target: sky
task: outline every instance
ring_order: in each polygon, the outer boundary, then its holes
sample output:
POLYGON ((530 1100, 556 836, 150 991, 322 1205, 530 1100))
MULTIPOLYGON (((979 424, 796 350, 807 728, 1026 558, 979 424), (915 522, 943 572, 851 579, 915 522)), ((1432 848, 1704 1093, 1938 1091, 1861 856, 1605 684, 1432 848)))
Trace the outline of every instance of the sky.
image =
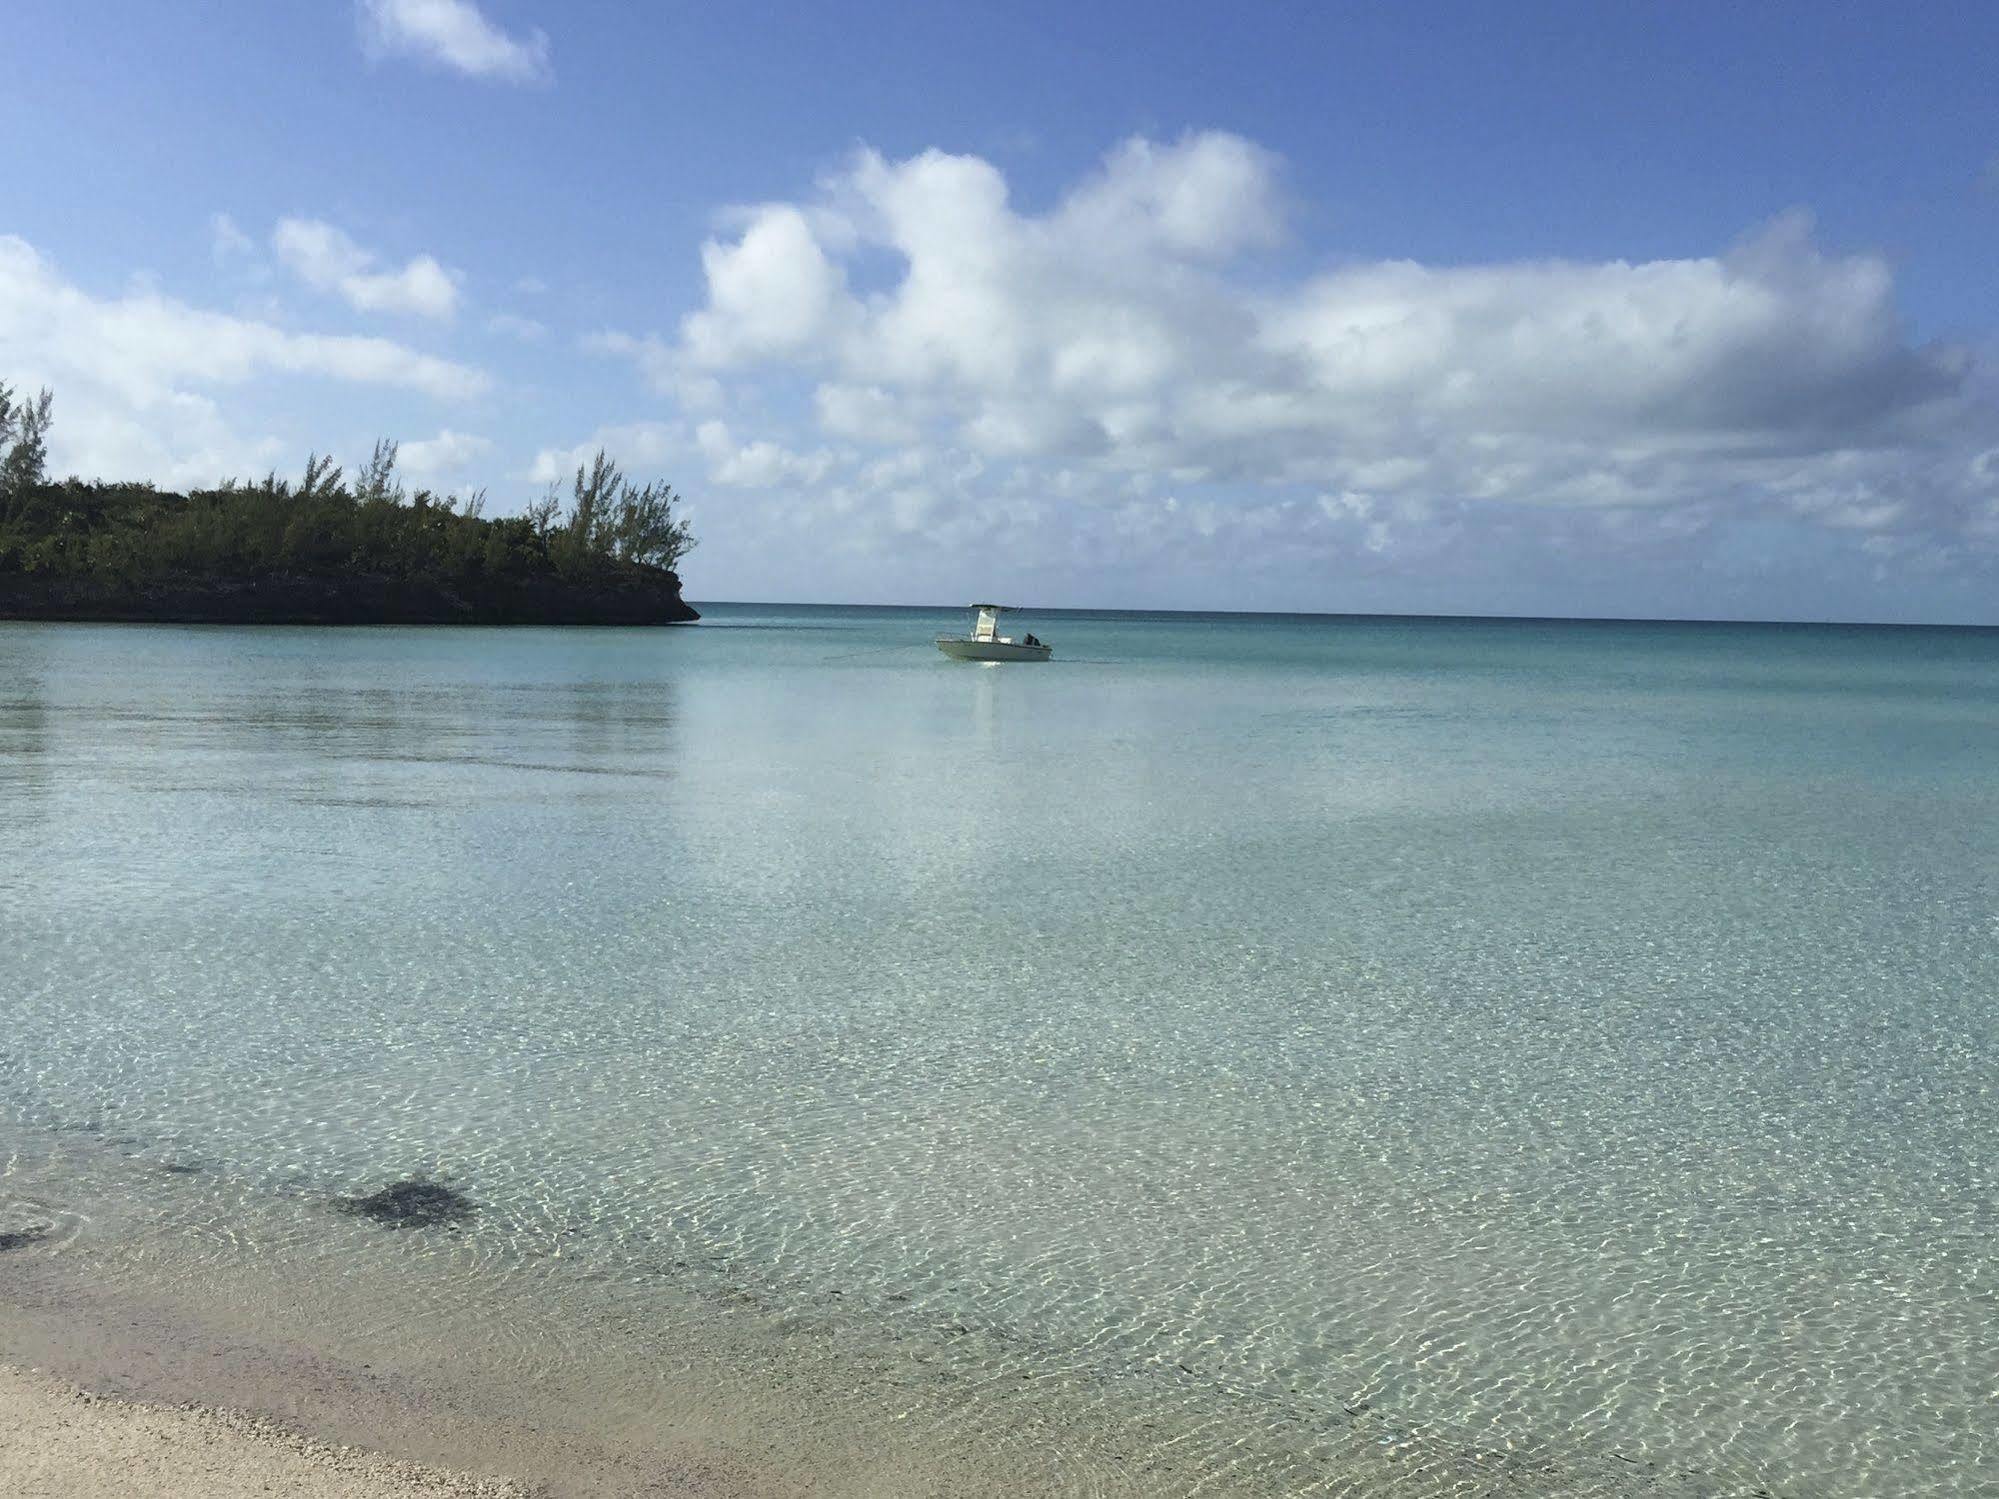
POLYGON ((399 441, 406 479, 514 512, 602 445, 636 477, 673 483, 701 541, 681 567, 690 598, 1306 611, 1999 622, 1999 5, 1465 3, 645 4, 598 0, 11 0, 0 22, 0 383, 55 391, 54 469, 187 488, 399 441))

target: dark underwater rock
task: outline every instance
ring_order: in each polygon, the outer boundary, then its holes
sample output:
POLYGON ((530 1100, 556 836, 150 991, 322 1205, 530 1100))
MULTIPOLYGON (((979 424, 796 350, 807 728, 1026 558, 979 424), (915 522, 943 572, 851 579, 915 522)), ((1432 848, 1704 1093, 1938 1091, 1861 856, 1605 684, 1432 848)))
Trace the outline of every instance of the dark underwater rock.
POLYGON ((395 1228, 460 1227, 476 1216, 477 1204, 448 1185, 418 1176, 397 1181, 368 1196, 336 1198, 335 1205, 341 1210, 395 1228))

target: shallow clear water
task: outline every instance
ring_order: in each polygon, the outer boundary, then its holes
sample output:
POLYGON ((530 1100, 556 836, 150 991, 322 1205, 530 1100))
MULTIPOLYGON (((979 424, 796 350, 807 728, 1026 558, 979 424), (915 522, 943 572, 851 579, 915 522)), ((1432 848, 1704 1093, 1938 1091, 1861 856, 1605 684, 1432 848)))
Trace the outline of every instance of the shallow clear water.
POLYGON ((1108 1381, 1180 1371, 1160 1403, 1161 1436, 1235 1464, 1259 1437, 1364 1401, 1394 1431, 1473 1446, 1617 1455, 1792 1494, 1969 1494, 1999 1490, 1999 1208, 1999 632, 1050 614, 1029 622, 1058 652, 1046 667, 951 664, 926 643, 955 613, 714 605, 700 628, 668 632, 0 627, 0 1117, 48 1134, 90 1129, 204 1168, 211 1191, 252 1199, 365 1189, 418 1167, 446 1174, 481 1202, 479 1272, 501 1280, 553 1254, 600 1269, 690 1263, 780 1306, 930 1330, 968 1381, 1002 1359, 1108 1381))

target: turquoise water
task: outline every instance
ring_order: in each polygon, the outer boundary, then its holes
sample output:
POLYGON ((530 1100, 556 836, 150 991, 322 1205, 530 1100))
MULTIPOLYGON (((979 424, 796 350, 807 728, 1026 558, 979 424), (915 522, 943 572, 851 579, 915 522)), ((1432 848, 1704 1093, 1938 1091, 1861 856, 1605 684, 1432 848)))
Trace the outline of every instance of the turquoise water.
POLYGON ((1631 1458, 1710 1476, 1711 1489, 1851 1496, 1999 1492, 1999 1209, 1999 632, 1045 613, 1028 622, 1058 653, 1046 667, 951 664, 927 645, 956 612, 712 605, 701 627, 667 632, 0 627, 0 1116, 32 1132, 99 1131, 202 1166, 213 1192, 246 1200, 363 1189, 416 1168, 445 1173, 477 1199, 493 1278, 556 1246, 594 1266, 692 1262, 783 1306, 844 1297, 855 1322, 971 1330, 938 1345, 971 1382, 999 1354, 1113 1382, 1178 1369, 1160 1430, 1216 1457, 1359 1404, 1425 1440, 1631 1458))

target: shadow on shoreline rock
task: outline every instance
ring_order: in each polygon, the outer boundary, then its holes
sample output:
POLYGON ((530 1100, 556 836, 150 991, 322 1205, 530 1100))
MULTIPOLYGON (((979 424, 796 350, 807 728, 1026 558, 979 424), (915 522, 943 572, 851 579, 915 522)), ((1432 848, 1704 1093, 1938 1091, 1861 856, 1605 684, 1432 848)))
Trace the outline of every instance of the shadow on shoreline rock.
POLYGON ((333 1205, 341 1211, 394 1228, 459 1227, 473 1219, 478 1204, 446 1184, 421 1177, 410 1177, 393 1183, 370 1195, 335 1198, 333 1205))

